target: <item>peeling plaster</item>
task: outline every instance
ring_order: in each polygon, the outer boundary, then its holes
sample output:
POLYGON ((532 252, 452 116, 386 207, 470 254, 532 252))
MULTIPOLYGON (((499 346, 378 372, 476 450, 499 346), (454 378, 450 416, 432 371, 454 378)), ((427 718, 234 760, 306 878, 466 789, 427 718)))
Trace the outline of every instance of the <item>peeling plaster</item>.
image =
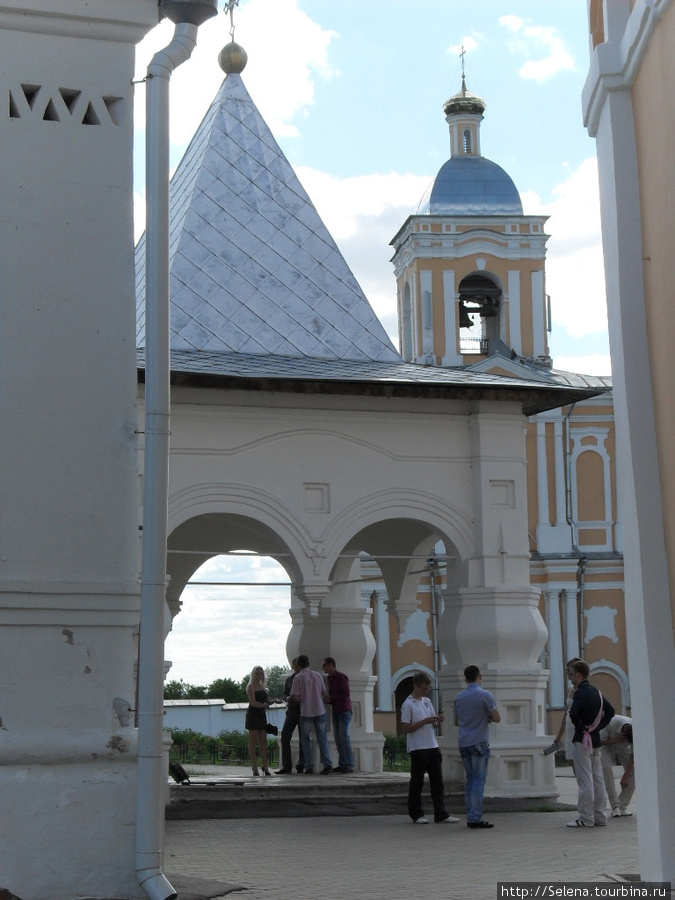
POLYGON ((397 644, 400 647, 409 641, 418 640, 422 642, 427 646, 431 646, 431 640, 428 633, 428 621, 430 618, 430 613, 417 610, 410 615, 405 624, 405 626, 399 637, 397 644))
POLYGON ((66 643, 72 645, 74 644, 73 633, 71 629, 63 628, 62 633, 66 638, 66 643))
POLYGON ((592 606, 585 610, 586 624, 586 629, 585 642, 587 643, 597 637, 605 637, 609 639, 614 643, 618 643, 618 637, 616 633, 614 620, 617 614, 617 610, 608 606, 592 606))

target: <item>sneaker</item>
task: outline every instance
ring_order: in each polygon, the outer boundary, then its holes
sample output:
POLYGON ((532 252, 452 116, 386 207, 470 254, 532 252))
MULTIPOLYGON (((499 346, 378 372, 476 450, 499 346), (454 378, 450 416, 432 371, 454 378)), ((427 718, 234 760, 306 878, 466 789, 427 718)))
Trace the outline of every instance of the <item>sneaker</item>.
POLYGON ((570 822, 567 822, 565 826, 573 828, 582 827, 594 827, 592 826, 587 826, 584 822, 579 819, 577 819, 570 822))
POLYGON ((626 809, 624 808, 620 810, 620 816, 622 817, 626 817, 631 816, 634 814, 626 809))
POLYGON ((323 768, 320 774, 323 775, 331 773, 333 770, 332 766, 328 765, 323 768))
POLYGON ((304 774, 313 774, 313 769, 305 769, 304 772, 304 774))
POLYGON ((467 827, 473 829, 485 829, 494 828, 493 824, 483 820, 479 822, 467 822, 467 827))
POLYGON ((611 813, 611 817, 620 817, 622 813, 621 812, 620 808, 618 806, 614 806, 616 807, 613 807, 611 813))
POLYGON ((456 817, 448 815, 444 818, 436 821, 436 824, 449 824, 456 823, 460 821, 460 819, 456 817))
POLYGON ((421 825, 428 824, 428 820, 426 817, 422 816, 414 820, 413 819, 413 824, 419 824, 421 825))

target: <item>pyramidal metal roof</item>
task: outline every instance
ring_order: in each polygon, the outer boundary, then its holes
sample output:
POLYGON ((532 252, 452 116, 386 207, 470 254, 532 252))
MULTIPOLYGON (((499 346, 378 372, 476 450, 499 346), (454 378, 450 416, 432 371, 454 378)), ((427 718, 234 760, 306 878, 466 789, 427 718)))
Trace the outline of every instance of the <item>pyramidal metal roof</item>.
MULTIPOLYGON (((171 349, 328 359, 394 362, 402 361, 313 205, 249 95, 239 74, 228 74, 171 180, 170 201, 171 349)), ((137 346, 145 346, 145 236, 141 238, 136 251, 137 346)))

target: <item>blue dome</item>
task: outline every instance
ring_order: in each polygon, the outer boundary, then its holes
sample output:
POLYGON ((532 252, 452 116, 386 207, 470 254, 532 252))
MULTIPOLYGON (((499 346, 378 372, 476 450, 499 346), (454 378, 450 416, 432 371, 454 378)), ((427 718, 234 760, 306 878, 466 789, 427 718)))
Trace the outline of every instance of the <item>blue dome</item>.
POLYGON ((434 182, 431 192, 427 212, 432 215, 523 215, 523 210, 521 200, 517 189, 512 179, 499 165, 483 157, 456 156, 450 158, 441 168, 434 182))

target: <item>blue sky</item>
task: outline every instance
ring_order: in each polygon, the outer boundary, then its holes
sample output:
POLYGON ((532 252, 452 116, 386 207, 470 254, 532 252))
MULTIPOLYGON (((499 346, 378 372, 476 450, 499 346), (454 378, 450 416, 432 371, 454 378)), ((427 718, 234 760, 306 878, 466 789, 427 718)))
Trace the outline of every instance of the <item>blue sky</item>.
MULTIPOLYGON (((461 87, 460 47, 464 46, 467 87, 488 103, 481 131, 482 154, 505 168, 518 186, 526 214, 548 215, 547 290, 552 299, 551 351, 555 367, 593 374, 610 374, 594 142, 583 128, 580 96, 588 68, 587 0, 365 0, 241 0, 234 12, 235 40, 246 48, 250 61, 242 76, 250 93, 337 242, 379 317, 396 343, 395 288, 389 241, 416 206, 449 154, 449 136, 441 105, 461 87)), ((204 620, 187 621, 198 606, 185 607, 169 640, 175 664, 172 676, 202 683, 227 675, 238 677, 255 665, 281 663, 289 624, 286 592, 278 606, 266 605, 265 645, 253 629, 250 643, 243 637, 236 601, 222 601, 222 617, 215 623, 212 600, 204 620), (227 666, 213 648, 227 643, 236 623, 238 654, 227 666)), ((172 162, 175 166, 222 81, 217 54, 230 37, 230 17, 221 13, 201 28, 194 56, 174 74, 171 86, 172 162)), ((138 84, 136 113, 137 233, 143 230, 143 86, 138 84)), ((137 77, 142 77, 153 53, 168 44, 174 27, 164 22, 139 47, 137 77)), ((270 580, 263 566, 253 579, 270 580)))

